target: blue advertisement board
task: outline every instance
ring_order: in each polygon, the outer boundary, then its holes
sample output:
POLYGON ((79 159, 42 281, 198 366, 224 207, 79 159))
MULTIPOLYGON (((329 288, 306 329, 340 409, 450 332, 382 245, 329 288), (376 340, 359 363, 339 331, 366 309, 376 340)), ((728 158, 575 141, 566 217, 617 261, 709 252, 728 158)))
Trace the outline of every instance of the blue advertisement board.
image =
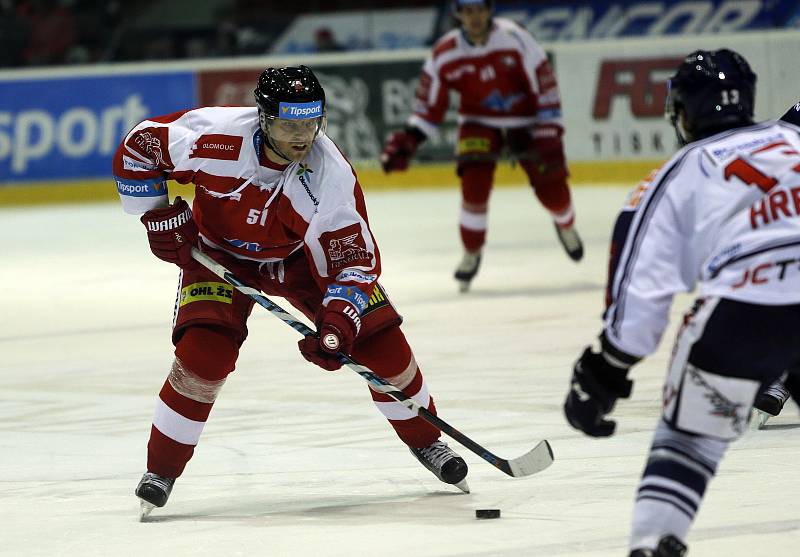
POLYGON ((539 2, 498 2, 496 11, 499 15, 512 18, 524 26, 540 41, 548 42, 652 36, 712 34, 794 27, 800 27, 800 2, 796 0, 703 0, 577 0, 557 1, 539 2))
POLYGON ((128 130, 145 118, 182 110, 197 105, 194 73, 179 73, 119 75, 101 77, 58 78, 0 81, 0 183, 26 181, 68 179, 110 176, 112 158, 121 139, 128 130))

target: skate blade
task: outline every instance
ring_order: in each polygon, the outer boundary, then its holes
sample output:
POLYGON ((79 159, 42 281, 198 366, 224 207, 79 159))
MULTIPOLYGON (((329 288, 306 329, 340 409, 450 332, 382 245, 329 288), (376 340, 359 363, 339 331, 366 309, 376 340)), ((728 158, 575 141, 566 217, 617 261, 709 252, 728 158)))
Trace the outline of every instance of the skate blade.
POLYGON ((471 281, 465 280, 459 280, 459 292, 461 293, 465 293, 469 291, 471 281))
POLYGON ((145 522, 154 508, 155 508, 155 505, 141 499, 140 500, 140 509, 139 522, 145 522))
POLYGON ((769 414, 758 409, 754 409, 754 412, 751 421, 753 429, 760 430, 764 428, 768 420, 773 416, 769 414))
POLYGON ((766 426, 767 422, 772 416, 769 414, 764 412, 758 411, 757 412, 757 417, 759 422, 758 429, 762 429, 766 426))
POLYGON ((470 493, 470 489, 465 478, 459 482, 455 484, 451 484, 458 488, 465 493, 470 493))

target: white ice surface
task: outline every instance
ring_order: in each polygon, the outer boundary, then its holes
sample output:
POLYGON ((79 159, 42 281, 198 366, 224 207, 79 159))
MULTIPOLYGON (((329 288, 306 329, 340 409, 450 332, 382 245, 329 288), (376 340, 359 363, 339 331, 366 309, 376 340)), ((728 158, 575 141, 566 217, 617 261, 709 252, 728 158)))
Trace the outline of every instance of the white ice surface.
MULTIPOLYGON (((468 295, 460 295, 450 275, 461 254, 456 227, 457 191, 369 193, 366 198, 384 262, 383 282, 405 319, 404 330, 422 367, 442 418, 502 457, 518 457, 543 437, 551 441, 557 460, 549 470, 526 479, 511 479, 455 443, 469 464, 472 493, 467 496, 439 482, 413 459, 372 405, 363 379, 348 370, 328 374, 305 362, 296 351, 297 333, 256 306, 237 370, 226 383, 194 456, 164 509, 155 509, 151 523, 137 523, 138 502, 132 492, 144 468, 146 446, 155 399, 171 363, 170 328, 177 272, 151 256, 138 219, 123 214, 118 205, 0 210, 0 479, 0 554, 16 556, 225 556, 230 555, 373 556, 625 556, 633 497, 660 407, 660 387, 674 331, 670 328, 658 353, 635 369, 635 395, 617 407, 618 434, 607 440, 589 439, 568 428, 560 410, 574 359, 599 331, 610 228, 625 190, 599 187, 575 189, 578 225, 586 244, 587 258, 578 266, 564 256, 546 215, 527 188, 499 189, 492 197, 489 238, 481 271, 468 295), (481 508, 501 508, 500 520, 476 521, 474 511, 481 508)), ((711 486, 689 539, 691 556, 795 556, 800 546, 800 433, 797 409, 791 405, 763 431, 751 433, 733 446, 711 486)), ((674 318, 686 308, 690 297, 676 300, 674 318)))

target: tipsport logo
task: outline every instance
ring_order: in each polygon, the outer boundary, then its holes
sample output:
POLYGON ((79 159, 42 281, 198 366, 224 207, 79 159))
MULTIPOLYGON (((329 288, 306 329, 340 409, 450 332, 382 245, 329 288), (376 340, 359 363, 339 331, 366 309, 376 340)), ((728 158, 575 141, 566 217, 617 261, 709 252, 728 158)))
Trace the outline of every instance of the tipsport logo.
POLYGON ((165 182, 160 178, 156 178, 149 180, 133 180, 121 178, 115 176, 115 180, 118 192, 123 195, 138 197, 155 197, 165 195, 167 191, 165 182))
POLYGON ((292 119, 296 120, 317 118, 322 116, 322 100, 305 103, 297 103, 281 102, 279 105, 279 117, 285 119, 292 119))

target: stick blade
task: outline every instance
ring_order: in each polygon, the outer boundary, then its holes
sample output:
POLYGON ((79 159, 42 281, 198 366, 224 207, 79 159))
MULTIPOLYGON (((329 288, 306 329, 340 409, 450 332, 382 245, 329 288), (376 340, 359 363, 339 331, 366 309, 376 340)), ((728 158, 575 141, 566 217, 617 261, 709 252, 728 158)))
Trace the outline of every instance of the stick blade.
POLYGON ((544 440, 539 443, 529 452, 517 458, 508 461, 509 469, 512 477, 523 477, 535 474, 544 470, 552 464, 554 460, 552 449, 547 441, 544 440))

